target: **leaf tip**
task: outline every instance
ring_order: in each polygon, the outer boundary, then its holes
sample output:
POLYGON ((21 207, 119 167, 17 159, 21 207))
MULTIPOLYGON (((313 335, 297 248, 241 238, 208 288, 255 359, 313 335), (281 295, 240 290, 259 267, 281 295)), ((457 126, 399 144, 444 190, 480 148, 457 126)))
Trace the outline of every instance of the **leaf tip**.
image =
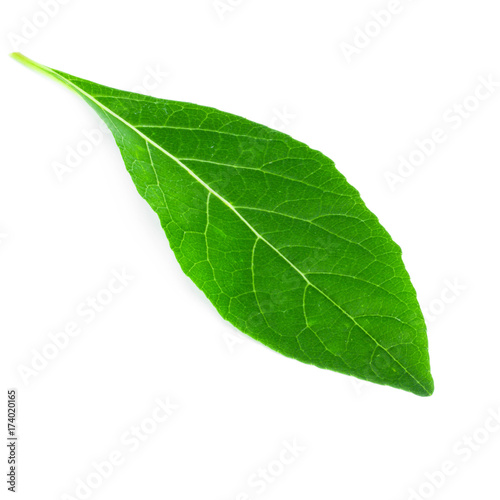
POLYGON ((32 60, 22 54, 23 53, 17 52, 12 52, 11 54, 10 52, 10 57, 17 61, 26 66, 36 66, 37 64, 32 60))
POLYGON ((425 379, 420 382, 416 388, 412 392, 419 396, 425 397, 429 397, 433 395, 434 391, 434 380, 429 370, 425 379))
POLYGON ((11 58, 29 68, 41 73, 48 74, 50 71, 50 69, 43 65, 34 61, 23 54, 19 52, 12 52, 10 55, 11 58))

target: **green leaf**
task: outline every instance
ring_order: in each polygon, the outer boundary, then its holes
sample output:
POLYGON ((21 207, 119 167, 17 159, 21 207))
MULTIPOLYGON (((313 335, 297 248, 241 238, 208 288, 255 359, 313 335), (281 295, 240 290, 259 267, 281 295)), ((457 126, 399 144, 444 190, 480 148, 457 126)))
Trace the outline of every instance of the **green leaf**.
POLYGON ((222 316, 243 332, 282 354, 297 360, 380 384, 393 386, 423 396, 432 395, 433 382, 430 372, 426 327, 412 284, 401 258, 401 251, 329 158, 287 135, 237 116, 204 106, 155 98, 102 86, 38 64, 19 54, 12 54, 15 59, 58 80, 81 96, 109 126, 138 191, 158 215, 171 247, 182 269, 205 294, 222 316))

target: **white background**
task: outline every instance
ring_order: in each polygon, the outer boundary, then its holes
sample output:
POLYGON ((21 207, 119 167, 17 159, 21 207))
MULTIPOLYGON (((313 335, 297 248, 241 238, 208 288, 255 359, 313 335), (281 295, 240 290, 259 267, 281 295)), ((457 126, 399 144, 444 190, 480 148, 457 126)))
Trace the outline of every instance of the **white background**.
MULTIPOLYGON (((6 389, 16 386, 19 400, 19 456, 18 499, 84 498, 74 488, 93 473, 93 462, 103 462, 112 452, 122 453, 123 461, 89 498, 321 500, 499 499, 500 429, 488 415, 500 412, 498 217, 500 86, 479 103, 472 98, 482 78, 500 82, 500 7, 495 0, 453 1, 403 0, 387 26, 369 23, 370 38, 360 36, 373 14, 394 5, 388 1, 221 0, 218 12, 211 0, 69 0, 48 20, 36 0, 18 0, 2 7, 0 222, 0 327, 2 334, 2 436, 6 427, 6 389), (213 106, 284 130, 332 158, 403 249, 404 258, 423 308, 428 310, 430 352, 436 392, 430 399, 374 385, 287 359, 244 337, 220 318, 201 292, 182 274, 154 213, 137 193, 110 135, 105 135, 71 172, 57 178, 54 165, 65 163, 69 148, 84 148, 85 134, 100 125, 89 106, 54 82, 24 68, 6 56, 15 49, 42 63, 106 85, 172 99, 213 106), (76 321, 83 331, 36 375, 23 380, 19 371, 70 321, 76 321), (428 139, 437 127, 446 132, 446 139, 392 190, 386 176, 416 149, 415 141, 428 139), (76 312, 80 304, 105 289, 113 273, 123 269, 134 278, 89 324, 76 312), (121 437, 143 422, 150 431, 157 397, 168 397, 178 408, 133 452, 121 437), (285 444, 295 442, 301 450, 291 464, 277 463, 285 444), (270 466, 276 477, 257 488, 254 475, 270 466), (471 111, 466 119, 453 118, 464 101, 471 111), (445 462, 452 462, 454 474, 444 477, 438 472, 445 462), (344 49, 359 44, 349 62, 344 49), (31 19, 44 26, 29 29, 31 19), (158 82, 147 76, 156 70, 158 82)), ((1 470, 6 472, 6 449, 2 445, 1 470)))

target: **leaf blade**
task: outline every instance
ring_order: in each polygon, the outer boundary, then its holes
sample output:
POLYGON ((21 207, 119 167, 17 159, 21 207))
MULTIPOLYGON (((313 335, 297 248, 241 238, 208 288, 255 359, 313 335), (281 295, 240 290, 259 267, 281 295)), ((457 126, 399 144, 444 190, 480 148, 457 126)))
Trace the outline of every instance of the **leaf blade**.
POLYGON ((28 64, 59 80, 83 97, 110 127, 137 189, 158 215, 177 259, 185 273, 200 287, 222 316, 241 330, 279 352, 298 360, 425 396, 433 393, 424 321, 411 282, 402 262, 400 250, 329 158, 286 135, 240 117, 202 106, 153 98, 109 88, 31 62, 28 64))

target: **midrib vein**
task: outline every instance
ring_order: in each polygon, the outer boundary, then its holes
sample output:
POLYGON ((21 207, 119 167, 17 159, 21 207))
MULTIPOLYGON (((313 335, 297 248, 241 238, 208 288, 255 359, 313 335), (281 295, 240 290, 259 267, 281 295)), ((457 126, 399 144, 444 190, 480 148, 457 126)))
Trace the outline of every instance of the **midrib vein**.
MULTIPOLYGON (((153 140, 91 95, 60 74, 45 66, 41 66, 43 70, 50 73, 56 78, 60 80, 78 93, 84 96, 93 102, 106 113, 110 114, 120 121, 141 137, 148 143, 156 148, 175 162, 204 187, 210 193, 217 198, 225 205, 254 233, 256 237, 264 242, 285 261, 303 278, 306 283, 322 295, 329 301, 347 317, 377 345, 381 349, 413 379, 426 393, 430 394, 424 385, 411 373, 382 345, 346 311, 321 289, 309 280, 305 274, 298 268, 251 225, 237 210, 234 206, 207 184, 183 163, 153 140)), ((156 176, 157 173, 153 163, 152 166, 156 176)))

